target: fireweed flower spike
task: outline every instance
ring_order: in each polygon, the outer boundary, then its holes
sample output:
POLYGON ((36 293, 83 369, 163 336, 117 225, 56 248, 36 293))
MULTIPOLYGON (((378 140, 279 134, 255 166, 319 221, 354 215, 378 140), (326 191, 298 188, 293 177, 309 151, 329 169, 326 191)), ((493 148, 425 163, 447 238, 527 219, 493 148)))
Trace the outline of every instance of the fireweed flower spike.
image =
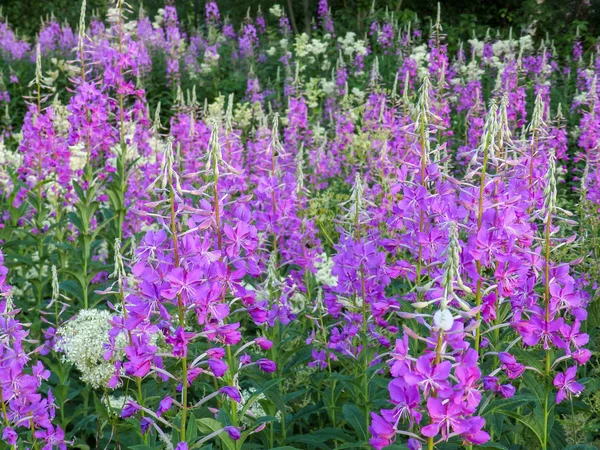
POLYGON ((6 283, 7 270, 4 264, 4 256, 0 251, 0 333, 1 337, 0 354, 0 393, 1 413, 3 426, 2 439, 5 443, 15 448, 27 442, 40 441, 47 448, 67 449, 64 432, 55 422, 56 405, 54 405, 51 391, 45 396, 40 393, 42 384, 50 377, 50 371, 44 368, 40 360, 34 364, 30 359, 36 351, 29 353, 28 348, 30 344, 29 332, 17 318, 19 311, 12 309, 12 287, 6 283))

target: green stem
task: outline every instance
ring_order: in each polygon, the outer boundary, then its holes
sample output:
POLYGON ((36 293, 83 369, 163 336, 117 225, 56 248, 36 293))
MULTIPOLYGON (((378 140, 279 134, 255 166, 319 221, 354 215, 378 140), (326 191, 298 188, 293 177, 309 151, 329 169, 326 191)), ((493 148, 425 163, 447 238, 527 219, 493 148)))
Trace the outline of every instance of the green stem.
MULTIPOLYGON (((545 244, 544 248, 545 252, 545 290, 544 294, 545 306, 545 327, 548 327, 548 323, 550 319, 550 292, 549 288, 550 282, 550 255, 551 243, 550 239, 551 227, 551 210, 548 210, 547 213, 545 235, 545 244)), ((549 348, 545 353, 545 389, 544 412, 544 430, 542 446, 542 450, 547 450, 548 430, 548 419, 549 415, 548 410, 549 386, 551 382, 551 353, 549 348)))
POLYGON ((364 363, 363 370, 363 393, 365 405, 365 415, 366 427, 368 430, 369 424, 370 409, 369 400, 369 385, 368 372, 369 364, 368 349, 369 341, 368 343, 367 313, 367 306, 364 271, 361 264, 360 272, 361 280, 362 317, 363 315, 362 325, 363 351, 362 349, 364 363))
MULTIPOLYGON (((480 179, 480 184, 478 204, 477 229, 478 233, 482 225, 483 205, 487 169, 489 154, 489 148, 491 144, 491 132, 489 132, 484 148, 484 156, 480 179)), ((478 308, 481 306, 482 298, 481 292, 482 284, 481 280, 482 268, 480 261, 476 261, 476 267, 478 276, 476 288, 476 307, 478 308)), ((477 326, 476 331, 474 348, 478 350, 480 348, 481 332, 481 327, 477 326)), ((476 316, 476 321, 481 321, 481 311, 478 309, 476 316)))

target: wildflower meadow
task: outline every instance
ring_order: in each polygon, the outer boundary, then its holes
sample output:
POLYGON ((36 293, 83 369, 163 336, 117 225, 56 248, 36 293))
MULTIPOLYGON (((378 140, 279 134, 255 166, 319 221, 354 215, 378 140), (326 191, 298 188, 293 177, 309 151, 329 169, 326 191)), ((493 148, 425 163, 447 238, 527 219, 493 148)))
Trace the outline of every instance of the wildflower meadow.
POLYGON ((244 19, 232 21, 212 1, 202 2, 201 20, 194 27, 184 26, 175 4, 167 1, 154 15, 145 11, 142 2, 111 0, 102 15, 79 0, 72 1, 81 18, 73 24, 45 16, 36 35, 26 36, 0 14, 0 403, 1 449, 266 450, 388 449, 393 450, 594 450, 600 446, 600 44, 581 25, 566 46, 530 29, 492 29, 455 39, 445 29, 443 4, 428 18, 375 1, 367 11, 362 32, 347 26, 325 0, 316 1, 309 32, 299 31, 287 4, 248 9, 244 19))

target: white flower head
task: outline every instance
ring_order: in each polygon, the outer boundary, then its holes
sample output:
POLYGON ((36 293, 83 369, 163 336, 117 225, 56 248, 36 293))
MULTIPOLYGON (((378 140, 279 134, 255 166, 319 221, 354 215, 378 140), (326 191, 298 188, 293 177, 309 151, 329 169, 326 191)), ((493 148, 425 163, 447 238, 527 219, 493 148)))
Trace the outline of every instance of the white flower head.
MULTIPOLYGON (((106 387, 108 381, 115 373, 115 368, 112 362, 105 360, 104 355, 106 351, 105 345, 109 343, 109 331, 113 328, 109 321, 112 317, 111 312, 92 309, 85 309, 80 311, 76 317, 60 327, 57 333, 57 350, 64 352, 64 360, 73 364, 81 373, 81 380, 94 388, 106 387)), ((122 333, 117 336, 115 346, 117 348, 123 348, 126 344, 126 338, 122 333)))
POLYGON ((284 14, 283 8, 279 4, 275 4, 269 9, 269 13, 274 16, 278 18, 281 18, 284 14))
POLYGON ((452 314, 449 309, 440 309, 434 313, 433 320, 434 324, 438 327, 444 331, 448 331, 452 328, 454 321, 452 314))

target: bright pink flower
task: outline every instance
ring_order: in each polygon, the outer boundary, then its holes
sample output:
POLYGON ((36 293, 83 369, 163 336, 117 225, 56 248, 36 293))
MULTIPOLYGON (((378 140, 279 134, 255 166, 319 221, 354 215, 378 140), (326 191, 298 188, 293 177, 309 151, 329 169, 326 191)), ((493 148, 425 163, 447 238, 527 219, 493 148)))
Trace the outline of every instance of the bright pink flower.
POLYGON ((380 450, 394 442, 396 435, 396 431, 394 427, 380 415, 372 412, 371 415, 371 423, 369 427, 369 431, 374 437, 370 439, 370 443, 375 449, 380 450))
POLYGON ((576 381, 575 380, 577 370, 577 366, 571 366, 563 373, 558 373, 555 377, 553 382, 555 387, 560 388, 556 397, 556 404, 561 403, 564 399, 568 398, 570 394, 574 394, 577 397, 584 391, 584 386, 576 381))
POLYGON ((447 440, 451 431, 455 433, 462 434, 470 430, 470 425, 468 421, 464 419, 464 413, 461 406, 452 401, 445 401, 440 398, 430 397, 427 401, 427 407, 432 423, 422 428, 422 435, 429 437, 433 437, 441 432, 443 439, 447 440))
POLYGON ((433 361, 435 355, 424 355, 417 359, 415 370, 404 375, 405 380, 409 386, 419 386, 426 397, 433 391, 437 392, 441 397, 446 398, 452 393, 451 385, 447 380, 453 365, 449 361, 444 361, 434 366, 433 361))
POLYGON ((196 335, 195 333, 191 332, 185 332, 183 327, 179 326, 173 335, 165 338, 166 343, 173 345, 173 356, 182 358, 187 356, 188 344, 196 335))

